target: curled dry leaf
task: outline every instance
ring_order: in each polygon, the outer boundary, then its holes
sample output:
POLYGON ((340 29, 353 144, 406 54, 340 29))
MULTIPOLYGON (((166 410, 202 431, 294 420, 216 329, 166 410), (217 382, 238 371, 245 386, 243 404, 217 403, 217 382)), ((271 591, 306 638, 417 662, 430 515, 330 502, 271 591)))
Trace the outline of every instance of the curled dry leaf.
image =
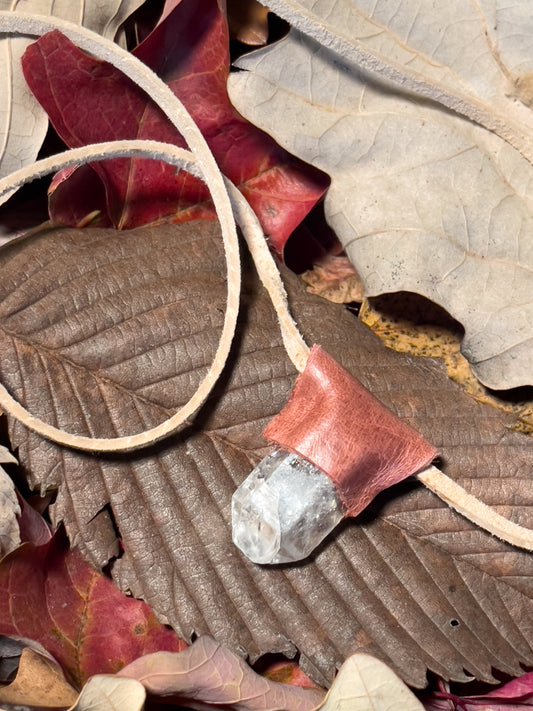
POLYGON ((178 654, 159 652, 138 659, 120 671, 119 675, 140 680, 148 692, 157 696, 170 697, 195 709, 207 709, 217 706, 230 707, 236 711, 273 711, 280 708, 289 711, 302 711, 314 709, 322 701, 324 694, 323 690, 298 687, 273 681, 257 674, 240 658, 207 636, 202 636, 187 649, 178 654))
POLYGON ((67 682, 59 665, 48 656, 44 656, 33 649, 27 647, 22 652, 16 676, 12 682, 5 686, 0 686, 0 703, 24 706, 35 706, 41 708, 54 708, 70 706, 77 699, 77 694, 73 687, 67 682))
POLYGON ((346 708, 352 711, 389 711, 394 708, 400 711, 424 711, 423 705, 396 674, 381 661, 366 654, 353 654, 343 664, 324 702, 319 708, 323 711, 341 711, 346 708))
MULTIPOLYGON (((0 113, 0 175, 4 176, 34 161, 44 139, 48 126, 48 117, 29 89, 22 73, 21 58, 25 50, 32 40, 24 38, 3 37, 0 41, 0 95, 2 99, 2 109, 0 113)), ((52 0, 0 0, 0 10, 15 10, 31 14, 52 15, 82 25, 108 38, 113 39, 119 27, 129 15, 141 5, 144 0, 110 0, 104 3, 94 0, 71 0, 67 3, 57 3, 52 0)), ((3 196, 4 202, 9 196, 3 196)))
MULTIPOLYGON (((380 496, 364 514, 347 524, 305 564, 265 568, 246 561, 231 542, 231 495, 266 451, 262 430, 287 401, 297 375, 284 350, 273 308, 246 262, 239 327, 230 362, 208 401, 184 430, 148 450, 124 455, 95 456, 58 447, 10 421, 10 436, 32 486, 59 489, 51 513, 54 523, 64 519, 71 541, 98 566, 117 554, 113 546, 118 532, 123 553, 112 562, 112 574, 120 586, 145 600, 187 640, 204 633, 253 660, 268 652, 299 655, 302 670, 323 686, 332 682, 336 667, 357 650, 380 658, 409 683, 424 687, 428 668, 445 678, 493 680, 492 667, 516 676, 522 671, 518 663, 533 664, 531 640, 533 557, 496 540, 451 511, 425 488, 410 481, 380 496)), ((34 413, 66 429, 94 437, 132 434, 158 424, 186 402, 209 367, 221 331, 225 298, 225 266, 218 225, 205 220, 178 225, 162 225, 121 232, 101 230, 51 230, 8 245, 0 251, 0 375, 7 388, 34 413)), ((439 449, 442 470, 473 494, 523 526, 532 527, 531 488, 533 441, 509 430, 513 417, 470 400, 435 361, 394 353, 343 308, 306 293, 300 279, 285 273, 292 309, 308 343, 319 343, 383 402, 439 449)))
MULTIPOLYGON (((21 511, 13 481, 0 465, 0 558, 16 548, 20 543, 20 535, 18 517, 21 511)), ((17 461, 4 446, 0 446, 0 462, 10 463, 17 463, 17 461)))
POLYGON ((335 303, 341 303, 362 302, 364 298, 364 287, 359 276, 350 261, 344 256, 327 255, 310 270, 305 271, 301 276, 303 280, 308 286, 309 293, 315 294, 335 303))
POLYGON ((22 651, 27 647, 32 647, 37 651, 42 653, 46 656, 47 652, 41 645, 27 638, 16 636, 8 636, 0 635, 0 684, 5 684, 11 681, 15 677, 18 667, 22 651))
POLYGON ((326 215, 363 280, 368 297, 391 291, 416 291, 442 306, 466 328, 462 349, 478 377, 486 386, 500 390, 533 383, 533 265, 530 245, 533 228, 533 201, 529 187, 533 178, 533 117, 530 107, 533 60, 533 18, 525 3, 424 2, 406 0, 398 5, 382 0, 336 0, 322 4, 312 0, 273 0, 267 4, 305 34, 294 29, 280 42, 239 59, 237 65, 242 71, 229 75, 229 92, 233 103, 248 119, 271 134, 286 149, 327 172, 333 180, 325 202, 326 215))

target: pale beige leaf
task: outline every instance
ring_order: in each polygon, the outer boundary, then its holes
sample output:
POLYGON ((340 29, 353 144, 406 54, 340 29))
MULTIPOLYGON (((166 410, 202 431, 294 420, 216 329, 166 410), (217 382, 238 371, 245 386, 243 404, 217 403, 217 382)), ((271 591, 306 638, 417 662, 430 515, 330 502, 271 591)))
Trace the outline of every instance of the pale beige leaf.
POLYGON ((331 174, 332 182, 325 204, 327 217, 363 280, 367 296, 402 290, 418 292, 444 307, 466 328, 462 349, 481 381, 496 390, 533 383, 533 250, 530 243, 533 230, 533 166, 533 116, 530 109, 533 50, 533 17, 525 0, 509 5, 499 2, 466 2, 438 3, 403 0, 398 3, 338 0, 325 2, 274 0, 269 6, 311 35, 322 38, 323 43, 294 30, 281 42, 240 59, 237 66, 247 70, 231 74, 229 82, 231 100, 247 118, 264 129, 291 152, 331 174))
MULTIPOLYGON (((20 532, 17 517, 21 512, 13 482, 0 465, 0 558, 16 548, 20 543, 20 532)), ((16 463, 16 460, 5 447, 0 446, 0 462, 10 463, 16 463)))
POLYGON ((146 694, 143 685, 134 679, 124 678, 108 675, 96 675, 88 680, 75 704, 68 711, 143 711, 146 694))
POLYGON ((322 699, 325 693, 318 689, 302 688, 269 680, 253 671, 246 662, 205 634, 199 638, 189 647, 180 653, 160 652, 146 655, 135 660, 121 670, 118 675, 139 680, 150 694, 181 699, 187 708, 202 709, 221 706, 239 711, 274 711, 278 709, 289 711, 311 711, 322 699))
MULTIPOLYGON (((7 38, 0 39, 0 178, 34 161, 45 137, 48 126, 48 118, 27 86, 21 70, 20 59, 26 48, 34 40, 27 38, 7 38)), ((110 39, 114 38, 118 29, 125 19, 141 5, 143 0, 17 0, 0 0, 0 10, 13 10, 31 14, 52 15, 86 27, 110 39)), ((5 202, 10 195, 5 195, 0 202, 5 202)))
POLYGON ((323 704, 318 708, 322 711, 424 711, 423 705, 393 671, 381 661, 369 655, 361 653, 352 655, 344 662, 323 704))

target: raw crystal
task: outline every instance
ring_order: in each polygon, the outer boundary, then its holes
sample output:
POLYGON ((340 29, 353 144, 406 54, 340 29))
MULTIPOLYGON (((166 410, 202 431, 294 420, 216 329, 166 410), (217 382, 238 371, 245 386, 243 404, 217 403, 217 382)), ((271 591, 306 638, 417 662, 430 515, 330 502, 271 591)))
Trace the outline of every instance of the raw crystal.
POLYGON ((256 563, 269 564, 292 562, 306 558, 319 544, 344 516, 344 509, 331 481, 324 472, 308 461, 294 454, 281 450, 277 450, 263 459, 234 493, 232 501, 232 519, 233 541, 246 556, 256 563))

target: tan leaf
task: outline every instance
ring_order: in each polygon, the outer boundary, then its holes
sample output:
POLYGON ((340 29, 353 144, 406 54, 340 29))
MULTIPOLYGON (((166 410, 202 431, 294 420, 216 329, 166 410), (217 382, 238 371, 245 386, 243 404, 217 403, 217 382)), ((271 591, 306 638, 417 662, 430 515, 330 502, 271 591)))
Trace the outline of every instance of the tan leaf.
POLYGON ((16 677, 10 684, 0 687, 0 703, 6 703, 47 708, 65 707, 70 705, 77 699, 77 693, 66 681, 60 668, 51 658, 42 655, 30 648, 25 648, 22 652, 16 677))
POLYGON ((362 302, 364 295, 364 287, 354 267, 346 257, 329 255, 312 268, 301 275, 302 279, 308 286, 308 292, 322 297, 334 303, 341 303, 362 302))
MULTIPOLYGON (((0 558, 8 553, 20 544, 20 534, 17 516, 21 513, 14 485, 12 480, 0 465, 0 558)), ((11 463, 17 463, 17 461, 4 446, 0 446, 0 462, 11 463)))

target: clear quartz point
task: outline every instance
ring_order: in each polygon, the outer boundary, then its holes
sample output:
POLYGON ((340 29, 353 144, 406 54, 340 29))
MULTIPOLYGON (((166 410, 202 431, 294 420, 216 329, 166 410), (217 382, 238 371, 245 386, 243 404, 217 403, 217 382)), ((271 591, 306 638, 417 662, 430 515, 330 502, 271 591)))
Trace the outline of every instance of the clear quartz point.
POLYGON ((299 561, 306 558, 344 517, 344 509, 332 482, 323 471, 298 455, 277 449, 261 461, 234 493, 232 501, 232 528, 233 542, 253 562, 261 564, 275 564, 299 561))

